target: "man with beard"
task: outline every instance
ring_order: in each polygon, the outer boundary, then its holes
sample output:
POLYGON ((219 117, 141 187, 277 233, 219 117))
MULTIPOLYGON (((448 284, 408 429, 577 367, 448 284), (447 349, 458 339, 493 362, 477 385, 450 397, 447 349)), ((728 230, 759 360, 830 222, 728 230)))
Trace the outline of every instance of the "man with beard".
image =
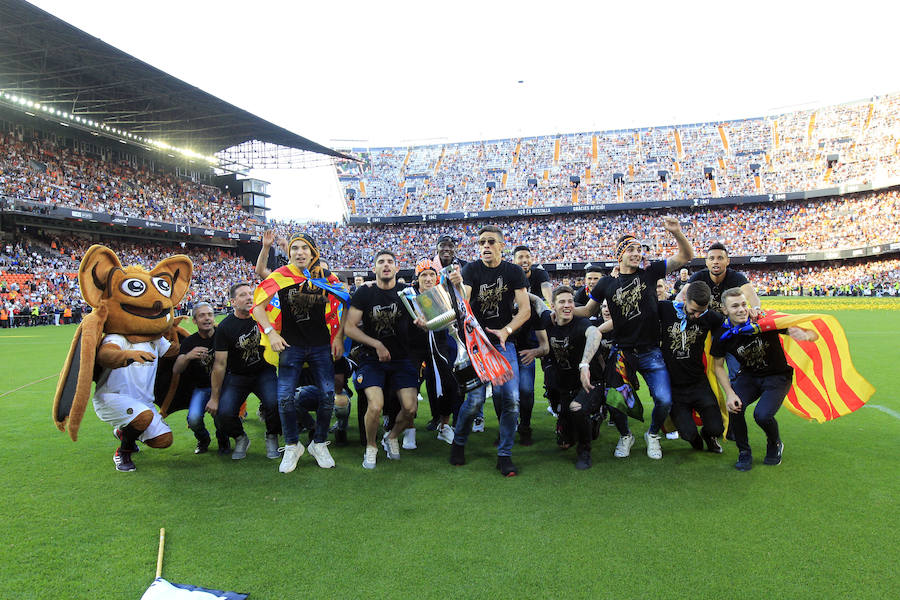
MULTIPOLYGON (((181 376, 181 381, 187 383, 192 390, 188 408, 187 421, 189 429, 194 433, 197 443, 194 453, 199 454, 207 452, 211 439, 204 423, 205 410, 211 394, 211 383, 210 379, 214 358, 214 345, 215 319, 212 307, 208 302, 199 302, 192 308, 192 319, 197 327, 198 331, 184 339, 181 344, 179 355, 173 366, 173 374, 181 376)), ((274 451, 274 458, 279 457, 277 436, 266 435, 267 457, 272 458, 270 451, 274 451), (270 441, 270 437, 274 442, 274 448, 270 441)), ((217 437, 220 453, 224 453, 230 444, 229 438, 223 433, 219 433, 217 425, 217 437)))
POLYGON ((522 268, 528 281, 529 288, 529 292, 545 300, 547 304, 551 304, 552 294, 553 290, 549 275, 543 268, 537 269, 532 269, 533 259, 529 246, 519 245, 514 249, 513 256, 514 263, 522 268))
POLYGON ((411 320, 401 302, 398 292, 407 286, 398 283, 396 277, 398 269, 395 254, 388 250, 380 250, 374 259, 375 285, 362 287, 352 296, 345 327, 347 336, 363 345, 356 377, 356 388, 366 395, 367 403, 365 423, 367 445, 362 466, 367 469, 374 469, 377 461, 377 431, 385 400, 385 394, 394 391, 400 399, 401 410, 383 442, 389 460, 400 459, 398 436, 408 427, 412 427, 417 408, 418 373, 410 358, 408 339, 411 320))
POLYGON ((277 380, 275 368, 263 359, 264 348, 260 343, 261 337, 256 321, 251 317, 250 310, 253 304, 253 290, 249 283, 241 282, 231 286, 229 293, 233 313, 225 318, 216 329, 214 337, 215 356, 211 375, 211 390, 207 410, 217 418, 217 432, 220 428, 224 435, 235 439, 235 448, 231 456, 235 461, 245 458, 251 441, 244 430, 239 414, 239 409, 251 392, 258 397, 263 407, 267 436, 276 436, 282 432, 277 401, 277 380))
POLYGON ((672 391, 671 417, 677 428, 680 438, 688 442, 695 450, 702 450, 705 442, 710 452, 719 453, 723 451, 718 439, 724 432, 723 420, 718 403, 708 380, 704 363, 704 347, 708 332, 719 327, 725 318, 719 313, 708 309, 710 302, 710 289, 704 282, 696 282, 688 287, 685 303, 666 301, 659 302, 662 353, 670 376, 672 391), (693 419, 695 410, 703 422, 703 430, 699 433, 693 419))
POLYGON ((442 269, 452 264, 456 264, 461 268, 468 264, 467 261, 461 259, 456 256, 457 241, 451 236, 446 234, 439 237, 436 246, 437 250, 436 259, 442 269))
MULTIPOLYGON (((470 302, 472 313, 496 349, 508 361, 513 372, 512 379, 499 386, 493 386, 493 395, 500 407, 500 437, 497 452, 497 469, 506 477, 515 476, 518 472, 510 457, 519 416, 519 377, 517 351, 514 343, 509 338, 531 317, 531 307, 527 290, 528 283, 521 268, 502 259, 504 240, 501 230, 495 226, 485 226, 479 231, 477 241, 480 260, 469 263, 462 271, 456 270, 450 274, 450 281, 455 285, 462 285, 465 297, 470 302), (516 303, 520 309, 513 317, 513 308, 516 303)), ((450 463, 456 465, 465 464, 464 448, 475 418, 485 401, 485 385, 468 393, 460 410, 451 451, 450 463)))
MULTIPOLYGON (((587 305, 575 309, 576 316, 590 316, 599 313, 602 301, 606 300, 612 315, 614 341, 629 362, 644 377, 654 401, 651 423, 645 437, 648 457, 658 460, 662 458, 660 429, 668 416, 671 405, 671 385, 659 344, 660 336, 656 284, 659 279, 687 264, 693 258, 693 249, 681 230, 680 222, 672 217, 664 217, 664 228, 674 236, 678 246, 678 252, 666 260, 652 261, 646 269, 640 268, 643 258, 641 245, 635 237, 625 234, 616 241, 615 254, 618 264, 618 275, 601 278, 592 291, 587 305)), ((626 442, 630 451, 633 435, 626 442)))

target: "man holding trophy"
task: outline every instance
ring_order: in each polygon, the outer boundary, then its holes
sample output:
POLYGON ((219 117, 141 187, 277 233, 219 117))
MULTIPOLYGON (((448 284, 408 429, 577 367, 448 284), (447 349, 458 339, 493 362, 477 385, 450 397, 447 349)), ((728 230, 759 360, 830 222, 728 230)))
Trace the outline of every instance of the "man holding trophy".
POLYGON ((463 304, 472 319, 465 322, 466 342, 473 363, 485 363, 498 367, 488 379, 482 374, 483 385, 469 391, 463 404, 455 428, 450 460, 453 465, 465 465, 464 448, 475 418, 485 401, 485 385, 489 379, 493 384, 493 395, 501 407, 497 467, 503 476, 516 476, 517 470, 510 457, 519 418, 518 363, 515 345, 507 339, 529 319, 531 311, 527 290, 528 284, 522 268, 501 259, 505 241, 501 230, 494 226, 485 226, 479 232, 477 241, 479 259, 468 264, 460 271, 455 269, 447 277, 454 286, 462 286, 463 304), (482 328, 490 344, 473 345, 479 334, 482 328), (518 303, 519 311, 513 316, 513 305, 518 303))

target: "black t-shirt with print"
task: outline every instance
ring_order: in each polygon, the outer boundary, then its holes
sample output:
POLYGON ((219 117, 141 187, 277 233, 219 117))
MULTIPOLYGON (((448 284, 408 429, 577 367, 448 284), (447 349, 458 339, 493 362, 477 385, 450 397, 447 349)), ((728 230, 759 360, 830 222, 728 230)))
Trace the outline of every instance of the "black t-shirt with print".
MULTIPOLYGON (((310 284, 304 283, 291 286, 277 291, 281 310, 281 335, 290 346, 321 346, 330 344, 330 333, 326 324, 325 315, 325 307, 329 299, 323 290, 310 284)), ((330 276, 329 272, 325 270, 325 277, 330 276)))
POLYGON ((542 268, 531 268, 527 277, 529 291, 533 294, 543 299, 544 295, 542 291, 542 284, 550 282, 549 274, 542 268))
POLYGON ((696 320, 687 319, 685 329, 681 330, 681 321, 678 317, 673 302, 663 301, 658 304, 661 338, 661 349, 673 386, 688 386, 702 381, 706 376, 703 362, 706 337, 709 331, 717 329, 723 322, 724 316, 710 309, 696 320))
POLYGON ((606 299, 612 318, 614 327, 613 336, 621 349, 631 349, 637 347, 654 346, 659 344, 658 300, 656 294, 656 282, 666 274, 666 261, 652 261, 646 269, 637 269, 633 274, 620 274, 616 277, 605 276, 591 289, 590 297, 600 304, 606 299))
POLYGON ((778 336, 787 330, 781 330, 765 332, 754 335, 740 334, 731 337, 724 341, 720 339, 721 335, 731 328, 730 323, 727 327, 721 326, 713 332, 713 338, 710 353, 715 357, 720 358, 728 354, 735 356, 740 364, 740 373, 755 376, 766 376, 788 373, 793 370, 788 364, 778 336))
POLYGON ((184 356, 196 347, 205 347, 208 351, 206 359, 193 359, 189 361, 187 366, 180 379, 190 384, 192 388, 197 389, 207 388, 211 387, 210 376, 214 361, 214 347, 215 331, 209 338, 202 338, 199 333, 195 333, 189 336, 182 341, 180 347, 179 354, 184 356))
POLYGON ((547 311, 545 304, 541 302, 538 310, 535 310, 534 304, 531 305, 532 310, 529 318, 524 325, 519 328, 509 339, 513 342, 518 350, 538 348, 539 344, 536 337, 535 331, 544 329, 541 317, 543 312, 547 311))
POLYGON ((264 348, 260 344, 261 334, 254 319, 249 317, 245 319, 238 318, 234 314, 230 314, 217 326, 214 339, 214 347, 216 352, 223 351, 228 351, 227 372, 242 375, 256 375, 266 368, 267 364, 263 357, 264 348))
POLYGON ((553 322, 553 311, 545 311, 542 316, 542 324, 547 333, 550 348, 549 355, 556 369, 558 386, 562 389, 573 390, 581 386, 579 365, 583 356, 586 343, 585 332, 592 325, 588 319, 583 317, 575 317, 564 325, 559 325, 553 322))
MULTIPOLYGON (((406 284, 397 284, 389 290, 384 290, 375 285, 360 287, 352 298, 350 306, 360 309, 363 316, 360 327, 365 334, 383 343, 389 352, 392 360, 409 358, 409 332, 413 325, 408 312, 401 302, 398 292, 406 288, 406 284)), ((361 351, 361 358, 366 359, 377 360, 377 352, 365 344, 361 351)))
POLYGON ((743 273, 727 268, 723 280, 719 284, 715 284, 712 280, 709 270, 705 269, 698 271, 691 276, 688 283, 692 283, 696 281, 701 281, 705 283, 710 287, 711 293, 711 300, 708 308, 722 312, 721 297, 722 293, 727 290, 736 287, 740 287, 750 282, 743 273))
MULTIPOLYGON (((464 284, 471 287, 470 305, 477 321, 482 327, 498 330, 507 326, 512 319, 515 291, 519 289, 528 289, 528 284, 524 272, 519 266, 503 261, 496 267, 486 267, 483 261, 479 260, 468 264, 461 270, 464 284)), ((488 338, 495 344, 498 340, 494 334, 488 333, 488 338)))

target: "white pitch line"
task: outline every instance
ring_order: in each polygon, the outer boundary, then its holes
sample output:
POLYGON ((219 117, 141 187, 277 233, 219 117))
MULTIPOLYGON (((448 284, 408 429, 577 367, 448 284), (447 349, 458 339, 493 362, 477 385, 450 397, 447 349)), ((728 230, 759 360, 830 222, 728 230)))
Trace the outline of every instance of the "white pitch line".
POLYGON ((892 409, 879 405, 867 403, 863 406, 874 408, 878 410, 894 417, 900 420, 900 413, 892 409))
MULTIPOLYGON (((23 385, 19 387, 9 391, 0 394, 0 398, 2 398, 17 391, 21 390, 32 385, 42 382, 46 380, 54 377, 58 377, 58 374, 52 374, 42 378, 23 385)), ((897 416, 900 417, 900 415, 897 416)))

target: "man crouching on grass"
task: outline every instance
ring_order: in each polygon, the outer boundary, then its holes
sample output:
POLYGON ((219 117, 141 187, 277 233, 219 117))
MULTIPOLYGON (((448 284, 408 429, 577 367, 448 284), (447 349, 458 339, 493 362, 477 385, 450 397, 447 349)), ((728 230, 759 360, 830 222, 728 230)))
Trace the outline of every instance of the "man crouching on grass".
POLYGON ((742 288, 730 288, 722 294, 721 302, 726 318, 722 326, 713 332, 711 349, 717 380, 725 392, 727 409, 731 414, 729 428, 734 434, 740 457, 734 467, 742 472, 752 469, 752 457, 745 417, 746 407, 759 400, 753 414, 755 420, 767 436, 767 452, 763 464, 775 466, 781 464, 783 447, 775 415, 792 385, 793 369, 788 365, 778 334, 788 334, 797 341, 815 341, 818 336, 815 332, 796 327, 763 332, 750 321, 750 310, 742 288), (741 368, 732 385, 725 367, 725 354, 731 354, 737 358, 741 368))

